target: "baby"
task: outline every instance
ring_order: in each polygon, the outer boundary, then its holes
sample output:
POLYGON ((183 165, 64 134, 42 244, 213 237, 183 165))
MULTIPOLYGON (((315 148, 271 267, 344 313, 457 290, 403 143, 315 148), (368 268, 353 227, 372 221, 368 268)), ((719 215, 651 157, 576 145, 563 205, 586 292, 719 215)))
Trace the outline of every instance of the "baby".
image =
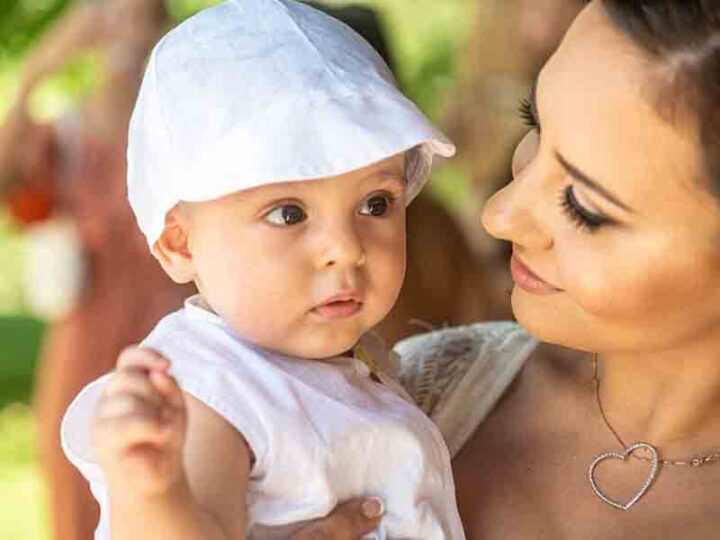
POLYGON ((348 27, 323 13, 291 0, 233 0, 203 11, 168 34, 152 53, 130 127, 128 157, 129 198, 152 252, 174 282, 196 284, 200 294, 187 300, 185 308, 164 318, 142 344, 153 353, 130 350, 120 357, 117 369, 86 387, 71 404, 62 426, 63 448, 89 482, 102 511, 95 539, 195 539, 288 538, 306 522, 327 515, 340 501, 378 495, 386 505, 376 538, 463 539, 447 450, 439 432, 391 378, 392 358, 370 331, 391 309, 400 291, 405 271, 405 207, 427 179, 434 153, 450 157, 455 149, 397 89, 390 72, 375 51, 348 27))

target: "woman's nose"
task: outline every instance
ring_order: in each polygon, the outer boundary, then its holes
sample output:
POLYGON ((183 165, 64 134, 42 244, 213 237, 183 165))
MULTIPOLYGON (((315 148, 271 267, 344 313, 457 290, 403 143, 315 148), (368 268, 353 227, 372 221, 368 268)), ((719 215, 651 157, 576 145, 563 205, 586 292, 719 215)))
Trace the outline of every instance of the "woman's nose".
POLYGON ((491 197, 486 204, 482 214, 482 225, 490 235, 500 240, 505 240, 529 249, 548 249, 553 245, 552 235, 541 225, 540 212, 542 205, 541 191, 531 191, 528 179, 521 176, 491 197))

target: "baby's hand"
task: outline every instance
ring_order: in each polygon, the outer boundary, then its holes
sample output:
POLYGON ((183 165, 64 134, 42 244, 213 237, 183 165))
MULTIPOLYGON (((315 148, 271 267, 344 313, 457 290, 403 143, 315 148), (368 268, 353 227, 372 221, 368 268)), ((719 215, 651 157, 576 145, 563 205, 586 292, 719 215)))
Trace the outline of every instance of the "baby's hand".
POLYGON ((187 423, 185 406, 182 393, 176 382, 168 373, 169 361, 153 351, 131 347, 120 355, 115 373, 110 378, 95 414, 92 431, 94 451, 111 485, 128 485, 137 494, 153 495, 165 492, 183 477, 182 449, 187 423))

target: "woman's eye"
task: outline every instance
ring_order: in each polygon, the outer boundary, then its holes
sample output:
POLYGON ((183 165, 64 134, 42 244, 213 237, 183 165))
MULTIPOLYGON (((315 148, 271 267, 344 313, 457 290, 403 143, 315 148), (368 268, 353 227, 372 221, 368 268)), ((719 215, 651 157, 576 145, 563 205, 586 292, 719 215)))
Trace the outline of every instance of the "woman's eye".
POLYGON ((612 220, 604 216, 598 215, 591 212, 582 206, 578 201, 572 186, 567 186, 563 191, 561 196, 560 205, 563 211, 572 222, 582 230, 590 232, 594 232, 604 225, 612 223, 612 220))
POLYGON ((303 209, 296 205, 287 204, 276 208, 271 211, 265 216, 265 220, 273 225, 280 226, 291 226, 302 222, 306 220, 307 216, 303 209))
POLYGON ((375 217, 381 217, 386 215, 389 211, 392 201, 390 197, 383 195, 377 195, 379 196, 374 196, 368 199, 360 210, 360 214, 375 217))
POLYGON ((523 98, 520 102, 518 109, 518 114, 525 124, 525 125, 534 130, 539 130, 540 128, 539 122, 535 115, 532 104, 529 99, 523 98))

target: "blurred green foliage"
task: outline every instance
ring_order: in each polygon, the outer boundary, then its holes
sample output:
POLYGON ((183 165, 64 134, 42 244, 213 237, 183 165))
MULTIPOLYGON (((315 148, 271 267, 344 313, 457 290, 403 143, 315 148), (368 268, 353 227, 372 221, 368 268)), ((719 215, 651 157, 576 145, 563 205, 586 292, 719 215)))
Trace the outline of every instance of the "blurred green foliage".
MULTIPOLYGON (((441 111, 441 95, 454 81, 456 54, 469 29, 472 0, 324 0, 328 5, 361 4, 376 8, 382 15, 397 62, 399 78, 406 92, 430 115, 437 118, 441 111)), ((72 3, 68 0, 0 0, 0 98, 11 98, 13 87, 13 76, 23 56, 38 40, 43 33, 72 3)), ((96 79, 87 73, 95 68, 93 63, 87 61, 72 64, 43 95, 40 100, 41 116, 51 116, 81 99, 96 79), (55 106, 48 106, 47 101, 53 101, 55 106)), ((174 21, 179 21, 210 5, 218 2, 214 0, 168 0, 168 9, 174 21)), ((1 103, 7 103, 8 99, 1 99, 1 103)))
POLYGON ((0 0, 0 49, 3 57, 13 58, 22 54, 68 6, 70 0, 0 0))
POLYGON ((40 348, 41 339, 45 326, 42 322, 30 317, 22 316, 13 316, 11 317, 0 317, 0 369, 0 409, 9 403, 18 402, 28 403, 30 399, 34 371, 40 348))
POLYGON ((34 455, 35 436, 31 411, 27 406, 16 404, 0 410, 0 537, 4 540, 45 540, 49 538, 47 515, 47 499, 36 460, 29 458, 34 455))

